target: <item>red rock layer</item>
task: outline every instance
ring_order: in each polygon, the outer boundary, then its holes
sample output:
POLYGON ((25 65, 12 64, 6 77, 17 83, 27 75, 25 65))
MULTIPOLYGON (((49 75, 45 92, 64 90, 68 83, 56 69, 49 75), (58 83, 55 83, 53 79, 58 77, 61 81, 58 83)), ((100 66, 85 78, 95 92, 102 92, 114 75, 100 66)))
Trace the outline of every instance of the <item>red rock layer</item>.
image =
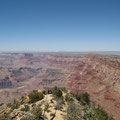
POLYGON ((119 117, 120 119, 120 80, 120 62, 118 58, 106 56, 94 55, 88 55, 80 60, 79 62, 75 67, 72 74, 70 75, 69 80, 67 84, 67 87, 76 93, 88 92, 90 94, 91 98, 96 104, 96 105, 100 105, 102 107, 111 115, 117 120, 119 117))

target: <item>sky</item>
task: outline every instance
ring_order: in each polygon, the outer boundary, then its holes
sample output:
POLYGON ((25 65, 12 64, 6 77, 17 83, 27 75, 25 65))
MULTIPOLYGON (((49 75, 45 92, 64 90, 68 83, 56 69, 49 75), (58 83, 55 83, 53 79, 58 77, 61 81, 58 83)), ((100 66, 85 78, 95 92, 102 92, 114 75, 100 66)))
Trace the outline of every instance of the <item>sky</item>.
POLYGON ((34 52, 43 51, 100 51, 120 51, 120 0, 0 0, 0 51, 36 51, 34 52))

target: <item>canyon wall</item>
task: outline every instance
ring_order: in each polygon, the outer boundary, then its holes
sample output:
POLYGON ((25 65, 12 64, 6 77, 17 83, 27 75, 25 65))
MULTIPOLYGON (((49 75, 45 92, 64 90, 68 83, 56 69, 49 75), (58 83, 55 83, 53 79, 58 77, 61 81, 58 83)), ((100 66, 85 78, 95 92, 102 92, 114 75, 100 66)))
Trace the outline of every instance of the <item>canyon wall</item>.
POLYGON ((120 56, 110 55, 95 55, 91 54, 87 55, 76 54, 70 53, 72 54, 56 53, 29 53, 31 54, 25 53, 7 53, 9 54, 4 54, 0 55, 0 92, 1 98, 0 102, 6 102, 6 103, 11 100, 11 101, 21 96, 26 95, 35 89, 50 89, 55 86, 62 87, 66 87, 70 90, 76 93, 88 92, 90 95, 92 100, 97 107, 98 105, 102 107, 111 115, 117 120, 117 118, 120 118, 120 112, 119 114, 120 108, 120 73, 120 56))

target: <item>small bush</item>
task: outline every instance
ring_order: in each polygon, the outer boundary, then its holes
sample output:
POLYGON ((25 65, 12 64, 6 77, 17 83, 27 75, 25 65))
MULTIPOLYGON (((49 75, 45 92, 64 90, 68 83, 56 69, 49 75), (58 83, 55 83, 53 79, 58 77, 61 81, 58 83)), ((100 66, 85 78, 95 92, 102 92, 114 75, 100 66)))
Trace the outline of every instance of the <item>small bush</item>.
POLYGON ((76 99, 82 103, 82 104, 86 104, 89 105, 90 103, 90 98, 89 100, 90 95, 86 92, 87 93, 83 93, 79 95, 76 95, 76 99))
POLYGON ((35 107, 37 105, 34 103, 33 102, 32 107, 35 107))
POLYGON ((55 107, 55 110, 58 110, 62 111, 63 108, 62 105, 57 104, 55 107))
POLYGON ((62 91, 56 87, 54 87, 53 91, 53 95, 54 95, 59 98, 62 97, 62 91))
POLYGON ((49 101, 52 103, 54 103, 52 99, 49 101))
POLYGON ((49 103, 45 104, 45 108, 44 111, 50 112, 49 109, 49 104, 47 104, 49 103))
POLYGON ((68 102, 73 102, 73 98, 70 96, 71 95, 67 93, 65 97, 65 101, 68 102))
POLYGON ((67 93, 67 89, 65 88, 66 87, 62 88, 62 91, 66 93, 67 93))
POLYGON ((110 116, 101 108, 95 108, 95 116, 94 114, 95 118, 97 118, 99 120, 115 120, 110 116))
POLYGON ((24 116, 19 120, 36 120, 34 116, 30 115, 26 115, 24 116))
POLYGON ((12 105, 13 104, 9 103, 8 102, 7 107, 11 107, 12 105))
MULTIPOLYGON (((68 104, 67 111, 67 120, 83 120, 79 118, 80 116, 80 107, 73 103, 72 104, 68 104)), ((86 118, 85 120, 87 120, 86 118)))
POLYGON ((34 107, 31 112, 35 117, 35 118, 39 120, 40 119, 43 117, 42 113, 42 109, 39 107, 34 107))
POLYGON ((53 113, 51 113, 50 116, 54 117, 56 115, 53 113))
POLYGON ((15 100, 14 99, 13 105, 12 103, 11 108, 12 112, 14 109, 18 109, 21 104, 19 101, 15 100))
POLYGON ((43 99, 44 97, 43 93, 39 93, 39 92, 34 90, 33 92, 29 94, 29 100, 30 98, 29 103, 33 103, 43 99))
POLYGON ((21 104, 23 104, 25 100, 25 97, 23 95, 21 98, 21 104))
POLYGON ((47 94, 46 90, 43 90, 42 92, 45 96, 47 94))
POLYGON ((30 107, 28 105, 24 105, 24 108, 21 108, 21 112, 22 111, 28 112, 30 109, 30 107))

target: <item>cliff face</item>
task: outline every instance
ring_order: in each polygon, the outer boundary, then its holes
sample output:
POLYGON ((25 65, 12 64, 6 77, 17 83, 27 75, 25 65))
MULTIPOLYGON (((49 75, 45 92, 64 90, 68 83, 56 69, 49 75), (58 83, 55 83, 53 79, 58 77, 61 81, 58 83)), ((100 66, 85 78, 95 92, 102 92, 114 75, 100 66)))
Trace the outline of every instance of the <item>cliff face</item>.
POLYGON ((48 53, 44 54, 42 53, 26 54, 20 53, 22 54, 10 54, 0 55, 0 88, 9 88, 13 87, 15 89, 1 89, 0 91, 0 95, 2 95, 0 102, 8 102, 11 98, 12 100, 15 98, 21 96, 26 95, 30 92, 35 89, 50 89, 50 88, 55 86, 56 85, 59 87, 66 87, 76 93, 88 92, 90 94, 92 101, 94 101, 96 105, 101 105, 99 106, 104 107, 105 110, 116 118, 120 118, 120 97, 119 99, 120 93, 120 58, 119 56, 95 55, 85 55, 87 56, 80 55, 68 54, 48 53))
POLYGON ((119 114, 120 108, 120 76, 120 61, 119 57, 104 56, 96 55, 87 55, 86 57, 82 58, 79 62, 75 67, 72 74, 70 75, 69 80, 67 85, 69 89, 70 89, 74 92, 79 93, 87 91, 91 96, 91 99, 97 104, 95 105, 99 105, 105 109, 108 113, 112 115, 117 119, 120 117, 120 112, 119 114))
POLYGON ((12 85, 11 81, 7 80, 7 81, 3 79, 4 80, 0 80, 0 89, 3 88, 8 88, 12 87, 12 85))

